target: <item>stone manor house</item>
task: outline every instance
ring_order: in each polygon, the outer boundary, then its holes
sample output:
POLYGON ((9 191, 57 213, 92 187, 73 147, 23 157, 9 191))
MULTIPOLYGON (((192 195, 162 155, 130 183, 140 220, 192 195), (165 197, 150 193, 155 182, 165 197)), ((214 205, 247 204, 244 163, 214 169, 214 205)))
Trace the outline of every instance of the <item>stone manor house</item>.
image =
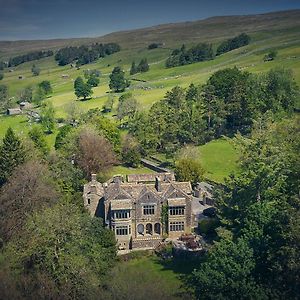
POLYGON ((182 234, 191 232, 192 222, 192 188, 190 182, 179 182, 175 181, 174 173, 158 173, 155 174, 128 175, 126 181, 120 176, 115 176, 109 181, 103 184, 97 182, 96 175, 92 175, 92 180, 84 186, 84 205, 90 212, 92 216, 101 217, 104 221, 105 225, 115 232, 116 237, 119 249, 154 248, 166 237, 175 238, 180 237, 182 234))

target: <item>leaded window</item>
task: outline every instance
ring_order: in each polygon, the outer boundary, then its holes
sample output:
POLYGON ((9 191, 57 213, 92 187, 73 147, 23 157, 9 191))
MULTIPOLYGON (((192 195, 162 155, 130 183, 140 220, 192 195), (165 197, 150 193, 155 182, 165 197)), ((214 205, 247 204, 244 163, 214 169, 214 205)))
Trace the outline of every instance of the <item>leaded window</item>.
POLYGON ((183 221, 180 221, 176 222, 170 222, 170 231, 184 231, 184 223, 183 221))
POLYGON ((131 230, 130 226, 122 225, 118 225, 116 226, 115 227, 115 234, 118 236, 126 235, 131 234, 131 230))
POLYGON ((143 208, 143 214, 146 215, 154 215, 155 213, 155 206, 153 205, 144 205, 143 208))
POLYGON ((130 211, 128 210, 117 210, 115 211, 114 212, 114 219, 125 219, 130 218, 130 211))
POLYGON ((185 209, 185 207, 183 206, 178 206, 174 207, 170 207, 169 210, 170 215, 184 215, 185 209))

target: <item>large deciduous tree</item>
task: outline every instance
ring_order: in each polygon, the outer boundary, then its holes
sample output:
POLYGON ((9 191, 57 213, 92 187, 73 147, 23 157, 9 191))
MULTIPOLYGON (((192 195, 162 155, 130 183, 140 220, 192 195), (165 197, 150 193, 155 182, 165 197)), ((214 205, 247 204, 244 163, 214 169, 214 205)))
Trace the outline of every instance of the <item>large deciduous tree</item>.
POLYGON ((116 157, 115 157, 112 145, 102 136, 100 135, 94 130, 87 128, 80 131, 77 139, 76 152, 76 156, 75 160, 78 165, 83 171, 86 177, 88 177, 93 173, 97 173, 99 172, 106 173, 117 161, 116 157))
POLYGON ((97 218, 91 218, 87 213, 83 213, 75 204, 59 203, 52 208, 48 208, 41 212, 33 214, 29 219, 19 240, 11 243, 6 249, 4 254, 7 262, 13 272, 17 274, 19 282, 18 286, 25 299, 94 299, 101 297, 100 287, 114 263, 116 255, 115 239, 112 231, 104 228, 101 221, 97 218))
POLYGON ((115 67, 109 77, 110 77, 110 81, 109 85, 110 89, 114 90, 116 92, 122 92, 126 89, 125 88, 129 86, 129 81, 125 79, 124 71, 119 67, 115 67))
POLYGON ((56 201, 58 196, 54 186, 49 179, 49 173, 46 167, 41 162, 35 161, 29 161, 24 164, 20 165, 16 168, 6 184, 1 188, 0 197, 0 225, 1 235, 4 240, 8 240, 13 236, 21 231, 28 216, 35 211, 47 206, 56 201))
POLYGON ((77 97, 78 98, 83 97, 84 100, 86 100, 86 98, 91 96, 93 92, 90 84, 84 82, 82 78, 83 77, 77 77, 75 81, 74 82, 74 86, 75 94, 77 97))

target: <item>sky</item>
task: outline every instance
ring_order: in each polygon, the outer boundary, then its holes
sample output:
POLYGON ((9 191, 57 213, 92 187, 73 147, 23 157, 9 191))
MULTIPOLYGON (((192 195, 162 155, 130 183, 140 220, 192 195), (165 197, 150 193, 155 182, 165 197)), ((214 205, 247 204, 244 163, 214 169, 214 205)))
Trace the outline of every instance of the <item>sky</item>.
POLYGON ((167 23, 186 21, 198 20, 213 16, 230 15, 239 15, 252 14, 300 8, 300 0, 149 0, 147 1, 141 0, 31 0, 0 0, 0 40, 46 39, 80 37, 91 37, 100 36, 111 32, 138 28, 167 23))

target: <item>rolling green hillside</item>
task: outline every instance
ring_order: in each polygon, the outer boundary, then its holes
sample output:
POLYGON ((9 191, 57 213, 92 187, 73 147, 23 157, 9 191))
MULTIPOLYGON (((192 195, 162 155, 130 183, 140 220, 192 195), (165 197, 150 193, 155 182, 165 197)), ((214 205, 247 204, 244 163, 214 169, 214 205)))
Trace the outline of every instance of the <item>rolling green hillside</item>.
MULTIPOLYGON (((115 33, 99 38, 89 39, 38 41, 0 42, 0 56, 7 57, 9 48, 11 53, 23 53, 30 50, 43 49, 53 49, 67 45, 86 43, 97 41, 121 43, 122 51, 101 59, 92 64, 82 66, 79 70, 69 66, 59 67, 52 56, 34 62, 41 70, 41 75, 32 77, 31 68, 33 62, 24 63, 14 68, 12 72, 5 70, 5 76, 1 83, 8 86, 10 96, 17 100, 18 92, 28 86, 33 86, 44 80, 49 80, 53 87, 53 95, 47 100, 53 103, 57 117, 65 118, 69 103, 76 102, 82 111, 86 111, 92 108, 101 108, 109 95, 108 79, 113 67, 118 65, 124 68, 126 75, 131 81, 130 90, 138 101, 140 110, 147 110, 155 102, 163 98, 166 92, 176 85, 187 87, 190 83, 203 84, 213 72, 223 68, 236 66, 241 69, 256 73, 265 72, 274 67, 283 67, 292 69, 297 83, 300 85, 300 10, 248 16, 216 17, 200 21, 174 24, 161 25, 149 28, 115 33), (202 41, 211 42, 215 49, 222 40, 245 31, 251 36, 251 43, 247 46, 234 50, 219 56, 213 60, 167 69, 165 67, 165 61, 174 47, 185 43, 189 45, 202 41), (77 76, 82 76, 85 69, 97 69, 101 71, 100 83, 99 87, 93 88, 94 93, 91 100, 84 101, 77 100, 73 90, 73 83, 77 76), (129 76, 129 70, 133 59, 137 62, 146 57, 150 65, 150 72, 129 76), (275 61, 263 62, 263 56, 273 49, 279 51, 275 61), (148 50, 147 45, 152 42, 161 42, 165 45, 161 48, 148 50), (67 74, 69 78, 63 79, 62 74, 67 74), (24 79, 18 79, 19 75, 23 75, 24 79), (134 79, 142 80, 146 82, 137 81, 134 79)), ((26 133, 31 126, 24 116, 0 116, 0 137, 2 137, 9 125, 20 133, 26 133)), ((115 94, 115 106, 109 118, 115 113, 117 99, 121 94, 115 94)), ((48 138, 49 143, 53 144, 56 135, 52 134, 48 138)), ((220 179, 218 174, 215 178, 220 179)))

